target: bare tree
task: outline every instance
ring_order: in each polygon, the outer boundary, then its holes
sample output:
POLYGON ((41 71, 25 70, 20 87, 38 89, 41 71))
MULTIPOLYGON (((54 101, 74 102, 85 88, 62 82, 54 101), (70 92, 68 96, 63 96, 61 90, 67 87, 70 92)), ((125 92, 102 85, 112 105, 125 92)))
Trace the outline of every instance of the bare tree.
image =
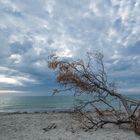
POLYGON ((140 101, 128 98, 128 97, 118 93, 113 83, 108 80, 107 74, 105 71, 103 60, 104 55, 98 52, 97 52, 95 53, 87 53, 87 57, 86 61, 80 60, 74 60, 72 61, 64 60, 60 58, 55 55, 51 55, 49 59, 48 66, 52 69, 56 71, 57 81, 64 90, 70 90, 75 93, 73 94, 76 96, 82 95, 84 94, 90 96, 90 98, 84 99, 79 101, 76 107, 76 111, 79 112, 80 116, 83 116, 84 119, 83 123, 87 129, 97 128, 102 127, 106 124, 111 123, 118 125, 126 123, 131 124, 134 126, 136 131, 140 133, 140 123, 138 123, 139 117, 138 112, 140 104, 140 101), (97 113, 84 113, 88 110, 96 112, 97 113))

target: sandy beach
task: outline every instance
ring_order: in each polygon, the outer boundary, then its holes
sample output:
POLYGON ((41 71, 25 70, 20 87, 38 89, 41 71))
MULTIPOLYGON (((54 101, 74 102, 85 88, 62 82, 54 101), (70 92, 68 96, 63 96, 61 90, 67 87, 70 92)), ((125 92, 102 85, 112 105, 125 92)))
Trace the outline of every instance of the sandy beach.
POLYGON ((113 125, 109 125, 103 129, 96 130, 98 131, 92 130, 87 132, 83 130, 79 124, 79 122, 74 119, 73 114, 69 113, 17 113, 0 113, 0 140, 86 140, 135 140, 139 140, 140 136, 137 135, 132 131, 128 129, 123 129, 113 125), (50 127, 52 129, 47 129, 50 127))

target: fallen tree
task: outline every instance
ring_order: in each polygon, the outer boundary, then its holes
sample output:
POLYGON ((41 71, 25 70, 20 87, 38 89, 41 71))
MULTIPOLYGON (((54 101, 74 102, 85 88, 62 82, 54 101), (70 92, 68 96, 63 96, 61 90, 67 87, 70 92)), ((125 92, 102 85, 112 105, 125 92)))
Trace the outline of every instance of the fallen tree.
POLYGON ((88 95, 88 98, 79 100, 75 110, 80 114, 80 118, 82 118, 83 122, 83 123, 87 129, 89 129, 102 127, 106 124, 111 123, 118 125, 125 124, 123 123, 133 124, 134 128, 136 132, 140 133, 140 125, 139 120, 140 116, 139 111, 140 105, 140 101, 135 100, 121 94, 117 92, 116 87, 115 89, 115 84, 111 82, 109 82, 106 71, 105 70, 103 60, 103 54, 97 52, 95 53, 87 53, 87 57, 86 61, 80 60, 74 60, 72 61, 64 60, 60 58, 55 55, 51 55, 49 58, 48 67, 51 69, 55 70, 56 72, 57 81, 61 87, 61 90, 70 90, 75 93, 73 94, 76 96, 84 95, 88 95), (97 112, 95 113, 84 113, 88 111, 92 111, 97 112))

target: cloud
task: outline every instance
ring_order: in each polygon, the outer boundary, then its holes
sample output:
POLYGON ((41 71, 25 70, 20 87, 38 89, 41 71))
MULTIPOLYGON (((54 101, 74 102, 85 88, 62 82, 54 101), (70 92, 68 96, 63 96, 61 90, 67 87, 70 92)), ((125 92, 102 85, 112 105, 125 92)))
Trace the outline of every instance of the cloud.
POLYGON ((32 84, 37 84, 40 82, 38 81, 31 76, 31 75, 24 73, 21 72, 7 67, 0 67, 0 74, 1 72, 0 77, 0 84, 1 86, 6 88, 9 87, 15 87, 19 86, 20 87, 24 87, 28 86, 32 84))
POLYGON ((6 81, 5 83, 1 82, 0 85, 10 89, 15 88, 25 90, 34 90, 47 92, 47 90, 55 86, 54 75, 47 67, 48 55, 52 53, 56 53, 63 57, 76 58, 84 58, 85 53, 88 51, 98 50, 104 53, 105 57, 105 64, 109 74, 114 80, 119 81, 124 88, 129 88, 131 84, 137 89, 139 85, 139 77, 140 57, 139 55, 140 51, 139 47, 140 43, 140 27, 139 23, 140 19, 139 8, 140 10, 140 4, 139 0, 127 0, 122 1, 114 0, 97 0, 99 1, 91 0, 39 0, 26 0, 22 1, 18 0, 6 0, 4 1, 0 0, 0 48, 0 71, 4 79, 1 76, 1 81, 6 81), (8 87, 8 81, 13 85, 8 87), (18 87, 14 87, 15 84, 18 87))

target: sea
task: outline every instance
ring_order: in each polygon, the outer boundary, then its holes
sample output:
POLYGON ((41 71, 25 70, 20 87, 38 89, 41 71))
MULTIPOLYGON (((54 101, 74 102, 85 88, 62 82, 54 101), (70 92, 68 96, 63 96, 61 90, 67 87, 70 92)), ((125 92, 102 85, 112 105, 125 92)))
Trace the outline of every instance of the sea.
MULTIPOLYGON (((50 112, 57 111, 55 112, 68 111, 73 111, 75 106, 77 102, 77 98, 76 98, 73 96, 4 96, 0 95, 0 112, 22 112, 20 113, 27 112, 47 112, 52 111, 50 112)), ((129 96, 131 98, 135 99, 140 100, 140 95, 126 95, 129 96)), ((80 98, 84 99, 87 97, 82 97, 80 98)))

